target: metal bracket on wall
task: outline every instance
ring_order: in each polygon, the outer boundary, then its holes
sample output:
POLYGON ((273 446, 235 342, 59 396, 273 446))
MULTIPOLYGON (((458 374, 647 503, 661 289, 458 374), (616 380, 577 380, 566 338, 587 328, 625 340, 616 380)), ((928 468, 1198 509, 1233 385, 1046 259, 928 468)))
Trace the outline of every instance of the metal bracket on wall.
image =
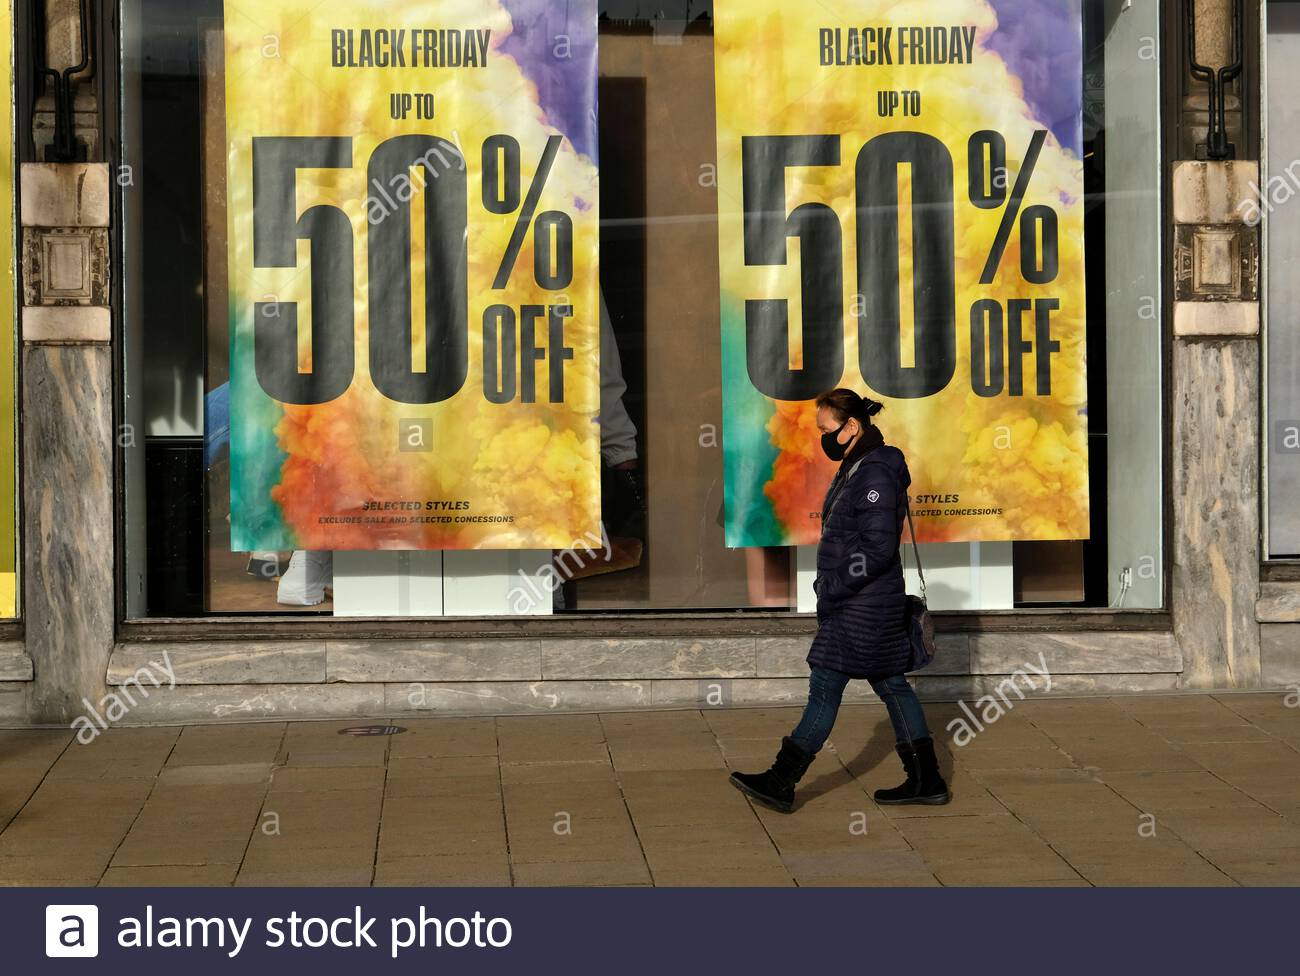
POLYGON ((1195 8, 1197 0, 1183 0, 1184 16, 1186 27, 1188 68, 1193 77, 1208 84, 1208 125, 1206 142, 1197 145, 1197 158, 1215 160, 1236 159, 1236 146, 1228 140, 1225 105, 1228 84, 1242 74, 1244 59, 1244 0, 1231 0, 1232 61, 1215 69, 1198 62, 1196 54, 1196 29, 1195 8))
POLYGON ((50 83, 53 88, 55 129, 52 143, 45 147, 45 161, 50 162, 85 162, 89 156, 86 143, 75 136, 75 83, 93 78, 95 74, 88 0, 80 0, 78 30, 80 42, 80 62, 60 71, 47 66, 48 26, 44 0, 31 0, 31 50, 33 54, 33 83, 34 99, 44 95, 50 83))

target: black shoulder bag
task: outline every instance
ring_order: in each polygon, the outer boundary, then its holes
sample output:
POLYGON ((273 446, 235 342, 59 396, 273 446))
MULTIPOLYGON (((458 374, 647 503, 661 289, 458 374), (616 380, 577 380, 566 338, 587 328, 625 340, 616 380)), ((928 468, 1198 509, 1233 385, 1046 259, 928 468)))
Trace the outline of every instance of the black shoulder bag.
POLYGON ((919 575, 921 596, 906 594, 904 616, 910 651, 909 672, 920 670, 932 663, 936 650, 933 621, 929 612, 925 594, 926 585, 908 501, 905 506, 909 532, 919 575))

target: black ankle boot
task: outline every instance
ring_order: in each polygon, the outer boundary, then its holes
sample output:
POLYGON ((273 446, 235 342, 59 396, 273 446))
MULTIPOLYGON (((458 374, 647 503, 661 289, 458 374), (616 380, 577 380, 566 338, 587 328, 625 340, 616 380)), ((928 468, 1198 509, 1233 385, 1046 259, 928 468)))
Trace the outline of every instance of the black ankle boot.
POLYGON ((944 805, 950 801, 951 795, 940 773, 932 739, 924 738, 908 743, 899 743, 896 748, 907 775, 905 783, 896 788, 875 791, 874 798, 878 804, 892 805, 911 804, 944 805))
POLYGON ((788 736, 783 738, 781 747, 773 764, 767 771, 759 774, 748 774, 733 772, 730 777, 730 782, 747 795, 779 811, 789 813, 793 808, 794 788, 814 760, 816 754, 805 751, 788 736))

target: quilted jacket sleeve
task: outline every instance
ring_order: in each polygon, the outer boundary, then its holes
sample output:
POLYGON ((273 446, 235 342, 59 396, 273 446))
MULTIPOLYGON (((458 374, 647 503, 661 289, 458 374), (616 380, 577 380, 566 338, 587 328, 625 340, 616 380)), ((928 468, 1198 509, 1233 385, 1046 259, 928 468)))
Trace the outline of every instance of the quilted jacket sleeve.
POLYGON ((870 464, 847 488, 853 494, 842 501, 853 505, 854 537, 845 557, 834 570, 826 573, 817 589, 819 615, 837 603, 850 598, 890 566, 898 552, 899 540, 897 513, 900 502, 899 487, 892 471, 884 464, 870 464))

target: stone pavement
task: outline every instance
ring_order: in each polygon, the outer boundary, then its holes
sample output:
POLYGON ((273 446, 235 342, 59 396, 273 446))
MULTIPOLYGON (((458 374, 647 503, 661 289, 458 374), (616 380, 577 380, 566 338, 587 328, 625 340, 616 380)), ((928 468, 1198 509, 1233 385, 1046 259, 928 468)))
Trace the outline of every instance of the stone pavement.
MULTIPOLYGON (((807 775, 791 816, 754 806, 726 782, 728 769, 764 769, 799 710, 784 708, 396 720, 409 731, 389 737, 350 737, 337 731, 362 722, 308 722, 111 729, 84 746, 67 730, 0 731, 0 885, 1051 885, 1300 885, 1300 710, 1278 693, 1028 700, 1020 703, 962 747, 944 730, 943 763, 956 797, 948 807, 876 808, 869 792, 902 778, 885 713, 880 705, 845 705, 830 744, 807 775)), ((926 708, 936 733, 962 714, 957 705, 930 703, 926 708)))

